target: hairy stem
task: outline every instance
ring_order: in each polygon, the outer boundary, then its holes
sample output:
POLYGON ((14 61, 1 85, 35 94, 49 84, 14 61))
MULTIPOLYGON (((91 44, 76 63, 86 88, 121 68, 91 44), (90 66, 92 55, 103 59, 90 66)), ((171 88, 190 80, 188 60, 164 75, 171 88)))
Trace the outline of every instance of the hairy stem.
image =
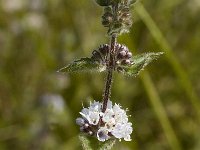
POLYGON ((105 89, 103 97, 103 107, 102 112, 105 112, 107 107, 108 100, 110 96, 111 91, 112 79, 112 74, 113 74, 112 70, 109 70, 107 75, 105 89))
POLYGON ((109 54, 108 71, 106 81, 105 90, 103 96, 103 108, 102 110, 104 113, 107 107, 108 100, 110 96, 111 92, 111 89, 113 77, 113 72, 115 60, 114 61, 115 57, 114 58, 115 54, 115 51, 116 37, 114 34, 111 38, 110 47, 109 54))
MULTIPOLYGON (((102 112, 105 112, 107 107, 108 100, 110 97, 111 93, 111 89, 113 77, 113 71, 115 68, 115 47, 117 40, 117 36, 118 35, 114 34, 111 36, 110 47, 108 57, 108 65, 107 63, 108 71, 106 80, 105 89, 105 90, 103 94, 103 105, 102 112)), ((115 14, 114 16, 114 20, 117 20, 117 13, 118 9, 118 5, 117 3, 112 6, 113 12, 115 14)))

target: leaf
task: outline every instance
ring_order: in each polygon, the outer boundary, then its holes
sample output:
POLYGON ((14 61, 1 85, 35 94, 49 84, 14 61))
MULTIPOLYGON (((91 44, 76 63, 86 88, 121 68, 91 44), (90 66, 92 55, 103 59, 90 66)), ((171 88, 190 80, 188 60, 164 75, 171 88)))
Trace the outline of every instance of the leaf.
POLYGON ((92 150, 91 145, 90 147, 90 142, 86 137, 85 135, 81 134, 79 135, 79 139, 81 143, 83 150, 92 150))
POLYGON ((101 72, 106 70, 106 66, 97 61, 93 60, 95 59, 89 58, 82 58, 77 60, 76 60, 65 67, 60 69, 58 72, 66 72, 68 73, 75 72, 86 71, 84 72, 91 71, 96 71, 101 72))
POLYGON ((137 55, 132 57, 133 61, 132 64, 128 66, 119 66, 123 68, 122 73, 124 73, 125 75, 132 76, 137 76, 140 72, 142 70, 151 62, 154 60, 157 60, 155 59, 159 58, 159 56, 163 54, 163 52, 160 52, 156 53, 146 53, 137 55))
POLYGON ((132 5, 138 1, 139 0, 129 0, 130 5, 132 5))
POLYGON ((99 149, 100 150, 111 150, 113 147, 116 141, 114 138, 113 140, 109 140, 103 143, 99 149))

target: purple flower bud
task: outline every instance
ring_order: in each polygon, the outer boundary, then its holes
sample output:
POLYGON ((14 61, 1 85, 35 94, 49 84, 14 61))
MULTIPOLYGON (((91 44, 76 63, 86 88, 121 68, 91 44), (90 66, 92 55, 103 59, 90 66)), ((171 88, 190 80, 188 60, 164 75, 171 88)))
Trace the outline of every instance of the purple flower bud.
POLYGON ((129 49, 125 46, 124 45, 124 50, 127 52, 129 52, 129 49))
POLYGON ((132 57, 132 53, 130 52, 128 52, 126 56, 128 57, 126 58, 131 58, 132 57))
POLYGON ((101 45, 99 48, 99 52, 102 54, 104 55, 102 56, 106 56, 106 55, 109 51, 109 45, 107 44, 103 44, 105 45, 101 45))
POLYGON ((122 52, 122 50, 126 52, 126 53, 130 51, 129 50, 125 45, 122 45, 120 49, 122 52))
POLYGON ((127 60, 125 60, 126 65, 127 64, 131 64, 131 62, 128 58, 127 60))
POLYGON ((80 126, 82 126, 86 123, 85 122, 83 118, 77 118, 76 120, 76 124, 80 126))
POLYGON ((126 52, 124 50, 120 52, 119 53, 117 56, 118 59, 122 59, 125 58, 126 54, 126 52))
POLYGON ((126 54, 126 52, 124 50, 120 52, 119 55, 121 55, 123 58, 126 54))
POLYGON ((112 13, 108 12, 106 12, 102 17, 102 24, 106 27, 108 27, 113 21, 113 17, 112 13))
POLYGON ((99 61, 103 61, 103 59, 99 51, 95 50, 92 52, 92 58, 99 61))
POLYGON ((131 64, 131 61, 128 59, 124 60, 120 63, 123 65, 127 65, 131 64))
POLYGON ((122 45, 117 43, 115 47, 117 51, 120 49, 121 46, 122 45))

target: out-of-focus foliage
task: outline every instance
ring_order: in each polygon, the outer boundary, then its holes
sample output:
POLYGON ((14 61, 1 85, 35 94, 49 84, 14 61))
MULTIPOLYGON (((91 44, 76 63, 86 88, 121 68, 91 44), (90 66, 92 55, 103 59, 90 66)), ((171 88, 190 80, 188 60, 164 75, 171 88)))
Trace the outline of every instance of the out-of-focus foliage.
MULTIPOLYGON (((101 26, 101 8, 91 0, 84 1, 76 0, 1 0, 0 3, 0 149, 4 150, 13 149, 19 150, 24 149, 60 149, 74 150, 82 148, 78 138, 79 131, 78 126, 75 125, 75 121, 83 105, 87 105, 90 100, 101 100, 104 86, 104 74, 77 73, 72 75, 56 73, 58 69, 77 58, 90 56, 92 51, 98 44, 109 43, 105 28, 101 26)), ((196 150, 200 149, 200 133, 199 118, 195 108, 185 91, 185 87, 179 82, 180 78, 175 72, 175 67, 168 57, 163 57, 149 66, 148 71, 149 77, 136 78, 132 77, 128 78, 118 74, 115 75, 112 94, 112 101, 121 103, 123 107, 128 107, 131 121, 133 123, 134 131, 132 135, 133 142, 117 142, 113 149, 120 150, 124 149, 145 150, 169 150, 173 146, 173 142, 169 142, 168 134, 166 134, 165 121, 160 113, 155 111, 158 105, 151 105, 156 93, 159 97, 160 103, 164 106, 161 114, 166 113, 172 130, 175 134, 177 141, 184 150, 196 150), (145 82, 151 80, 155 89, 154 90, 147 88, 150 82, 145 82)), ((142 3, 153 20, 163 34, 166 40, 172 48, 176 59, 184 70, 188 76, 188 81, 192 83, 192 89, 189 87, 197 96, 200 102, 200 58, 200 0, 143 0, 142 3)), ((134 52, 140 53, 150 51, 162 51, 159 41, 156 41, 146 24, 137 13, 137 11, 133 11, 134 23, 129 34, 124 35, 118 40, 128 46, 134 52)), ((167 53, 166 56, 172 56, 167 53)))

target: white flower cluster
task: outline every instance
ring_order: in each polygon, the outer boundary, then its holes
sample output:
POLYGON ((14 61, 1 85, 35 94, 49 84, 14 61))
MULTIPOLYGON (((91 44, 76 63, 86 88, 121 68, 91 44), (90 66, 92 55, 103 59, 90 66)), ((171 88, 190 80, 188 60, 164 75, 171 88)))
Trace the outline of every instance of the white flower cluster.
POLYGON ((113 137, 118 138, 120 141, 122 138, 126 141, 131 141, 131 139, 130 135, 133 131, 132 127, 132 123, 128 122, 128 117, 125 110, 121 109, 121 106, 117 104, 113 105, 111 101, 108 101, 107 108, 105 112, 102 112, 102 103, 101 103, 94 101, 94 102, 90 104, 89 108, 83 108, 81 112, 80 113, 82 117, 76 119, 76 123, 80 126, 80 130, 83 132, 88 133, 86 134, 97 136, 98 140, 103 142, 113 137))

